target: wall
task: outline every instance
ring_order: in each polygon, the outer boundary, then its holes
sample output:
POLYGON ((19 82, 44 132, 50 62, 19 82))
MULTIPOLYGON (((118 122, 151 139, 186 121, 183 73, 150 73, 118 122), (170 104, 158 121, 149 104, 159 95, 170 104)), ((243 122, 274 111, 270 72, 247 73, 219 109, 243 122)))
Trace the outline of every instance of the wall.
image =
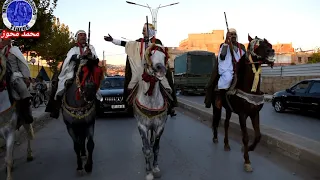
POLYGON ((284 90, 291 87, 292 86, 300 81, 307 79, 318 78, 320 78, 320 75, 316 76, 296 76, 280 77, 274 78, 276 77, 262 77, 261 91, 268 94, 272 94, 278 91, 284 90))
POLYGON ((317 64, 309 64, 297 65, 285 66, 275 67, 272 69, 269 67, 265 67, 262 69, 261 86, 261 91, 268 94, 272 94, 278 91, 287 89, 288 88, 302 80, 314 78, 320 78, 320 63, 315 63, 317 64))

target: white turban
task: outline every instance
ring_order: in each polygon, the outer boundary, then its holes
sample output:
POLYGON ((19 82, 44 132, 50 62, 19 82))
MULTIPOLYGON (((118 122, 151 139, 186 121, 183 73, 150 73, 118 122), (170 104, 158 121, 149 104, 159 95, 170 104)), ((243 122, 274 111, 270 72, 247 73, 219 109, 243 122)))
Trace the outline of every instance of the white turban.
POLYGON ((75 35, 76 40, 77 39, 79 34, 84 34, 82 33, 86 34, 87 33, 83 30, 78 30, 75 35))
POLYGON ((236 29, 232 28, 230 28, 229 31, 231 33, 236 33, 236 41, 238 41, 238 37, 236 29))

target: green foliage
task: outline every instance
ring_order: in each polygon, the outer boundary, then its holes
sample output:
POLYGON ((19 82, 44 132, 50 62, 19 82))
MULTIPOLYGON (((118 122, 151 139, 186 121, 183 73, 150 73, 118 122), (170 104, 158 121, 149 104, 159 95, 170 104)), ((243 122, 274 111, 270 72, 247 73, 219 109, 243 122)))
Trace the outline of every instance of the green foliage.
MULTIPOLYGON (((23 45, 23 49, 22 50, 23 52, 32 51, 37 51, 37 45, 43 43, 44 43, 49 39, 50 39, 52 32, 51 28, 53 23, 53 12, 56 7, 57 3, 58 0, 34 0, 35 3, 38 10, 36 23, 35 24, 29 31, 38 32, 40 32, 40 38, 21 38, 15 39, 16 43, 19 45, 23 45)), ((5 30, 7 30, 6 26, 3 24, 3 20, 1 15, 0 17, 0 27, 5 30)), ((4 0, 0 2, 1 9, 5 1, 4 0)))
POLYGON ((72 32, 71 34, 68 27, 64 24, 60 24, 59 19, 54 18, 54 24, 52 27, 52 33, 50 39, 47 40, 46 43, 40 44, 37 47, 37 49, 38 55, 42 57, 42 59, 46 59, 48 64, 53 72, 56 72, 59 64, 61 62, 65 59, 68 52, 74 45, 75 43, 74 39, 72 37, 72 32))
POLYGON ((308 60, 308 62, 309 64, 314 63, 320 63, 320 52, 318 52, 313 54, 312 55, 310 60, 308 60))

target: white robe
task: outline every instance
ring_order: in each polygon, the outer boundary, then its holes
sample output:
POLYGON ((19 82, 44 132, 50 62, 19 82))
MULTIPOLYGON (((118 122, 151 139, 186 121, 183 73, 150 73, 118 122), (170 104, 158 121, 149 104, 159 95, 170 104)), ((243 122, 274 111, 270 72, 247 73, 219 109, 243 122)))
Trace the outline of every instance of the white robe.
MULTIPOLYGON (((31 75, 29 66, 27 62, 27 61, 18 47, 14 46, 12 46, 9 51, 9 52, 15 56, 19 59, 21 63, 20 65, 24 65, 25 67, 26 68, 21 68, 21 70, 20 72, 14 72, 12 77, 11 80, 12 81, 18 77, 23 78, 29 78, 31 75)), ((0 52, 4 55, 8 47, 6 47, 0 52)))
MULTIPOLYGON (((71 48, 67 54, 67 56, 63 63, 63 65, 60 73, 58 77, 59 80, 58 85, 57 91, 55 95, 55 100, 57 96, 57 95, 61 95, 64 93, 65 87, 65 82, 69 79, 73 78, 74 74, 75 61, 70 61, 72 56, 75 54, 80 55, 80 48, 76 46, 72 48, 71 48)), ((98 57, 95 51, 95 49, 91 44, 90 47, 92 54, 96 57, 98 57)), ((97 95, 97 99, 100 100, 102 98, 98 90, 96 97, 97 95)), ((83 48, 83 52, 87 49, 87 45, 83 48)))
MULTIPOLYGON (((132 73, 132 77, 130 83, 129 81, 128 89, 132 89, 139 81, 142 81, 142 76, 144 68, 143 64, 145 63, 145 59, 141 60, 140 54, 141 42, 133 41, 128 41, 127 43, 126 41, 125 51, 128 56, 131 69, 132 73)), ((170 86, 166 77, 165 77, 161 80, 161 84, 166 88, 172 90, 170 86)), ((144 49, 145 42, 143 45, 143 53, 144 55, 145 47, 144 49)))
MULTIPOLYGON (((234 72, 233 69, 232 58, 229 47, 228 45, 227 54, 224 61, 220 59, 220 54, 222 50, 223 46, 221 46, 218 56, 218 70, 220 77, 218 83, 218 89, 228 89, 231 85, 233 77, 234 72)), ((237 63, 240 59, 245 53, 240 47, 237 52, 234 50, 235 61, 236 59, 237 63), (242 52, 242 56, 240 56, 240 51, 242 52)))

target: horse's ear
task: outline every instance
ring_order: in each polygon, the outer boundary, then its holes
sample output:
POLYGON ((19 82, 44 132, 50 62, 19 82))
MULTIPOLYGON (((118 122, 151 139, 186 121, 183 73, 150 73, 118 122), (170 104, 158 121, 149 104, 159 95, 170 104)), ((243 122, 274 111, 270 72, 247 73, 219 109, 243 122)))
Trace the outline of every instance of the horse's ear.
POLYGON ((248 35, 248 41, 251 42, 253 40, 249 34, 248 35))

